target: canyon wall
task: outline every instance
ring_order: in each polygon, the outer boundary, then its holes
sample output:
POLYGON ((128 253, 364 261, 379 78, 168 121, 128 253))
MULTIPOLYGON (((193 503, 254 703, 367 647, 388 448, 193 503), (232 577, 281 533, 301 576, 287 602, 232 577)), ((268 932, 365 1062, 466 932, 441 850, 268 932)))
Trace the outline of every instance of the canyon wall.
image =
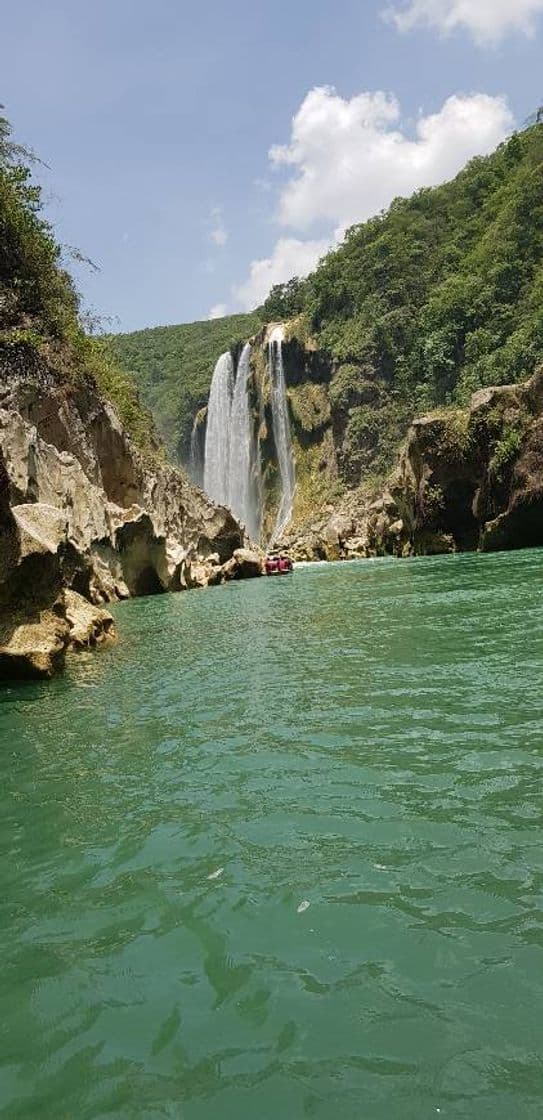
POLYGON ((227 509, 214 505, 181 471, 167 464, 157 447, 155 453, 145 456, 131 443, 116 414, 89 375, 67 380, 23 343, 0 348, 0 676, 47 676, 61 666, 68 646, 83 644, 84 619, 88 620, 88 645, 113 632, 113 621, 102 605, 126 597, 208 585, 260 572, 260 559, 246 553, 244 532, 227 509), (79 623, 72 621, 78 609, 79 623))

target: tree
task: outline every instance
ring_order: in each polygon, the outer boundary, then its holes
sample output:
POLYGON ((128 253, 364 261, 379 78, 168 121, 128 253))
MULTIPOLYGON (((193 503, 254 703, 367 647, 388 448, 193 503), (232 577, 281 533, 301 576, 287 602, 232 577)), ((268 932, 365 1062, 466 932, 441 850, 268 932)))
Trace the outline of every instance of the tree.
POLYGON ((301 312, 304 306, 305 281, 295 277, 285 283, 274 285, 262 308, 263 316, 265 321, 284 320, 293 317, 301 312))

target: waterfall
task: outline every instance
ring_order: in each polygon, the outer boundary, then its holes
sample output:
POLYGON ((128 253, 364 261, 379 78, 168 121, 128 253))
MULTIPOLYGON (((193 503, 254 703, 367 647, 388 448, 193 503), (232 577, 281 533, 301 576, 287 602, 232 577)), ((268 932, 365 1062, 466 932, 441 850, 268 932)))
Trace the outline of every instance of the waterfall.
POLYGON ((249 396, 251 346, 248 342, 243 349, 238 363, 235 380, 233 361, 230 353, 223 354, 215 367, 209 396, 205 445, 204 488, 210 497, 219 504, 227 505, 252 539, 258 541, 261 533, 262 511, 260 460, 255 441, 249 396))
POLYGON ((249 398, 249 389, 251 346, 248 342, 243 348, 238 364, 230 416, 229 491, 228 504, 233 513, 245 527, 252 539, 259 540, 261 527, 261 509, 259 477, 259 457, 255 454, 256 450, 249 398))
POLYGON ((190 445, 189 468, 189 474, 191 478, 198 486, 202 486, 202 476, 203 472, 201 438, 201 429, 198 423, 198 416, 194 421, 191 433, 190 445))
MULTIPOLYGON (((255 436, 255 421, 250 396, 251 374, 251 343, 246 343, 240 355, 235 376, 233 361, 229 352, 222 355, 215 366, 208 403, 203 482, 205 491, 216 503, 228 506, 253 540, 260 541, 262 530, 264 498, 260 446, 255 436)), ((280 537, 292 516, 295 476, 283 359, 284 330, 277 326, 270 332, 267 343, 267 361, 271 403, 271 417, 281 491, 281 495, 271 542, 280 537)), ((195 425, 191 442, 191 464, 194 470, 197 459, 197 434, 195 425)), ((260 401, 260 420, 264 415, 264 397, 260 401)))
POLYGON ((230 421, 233 387, 233 360, 229 351, 219 357, 214 370, 209 397, 205 446, 204 475, 204 489, 212 500, 221 505, 228 505, 229 494, 230 421))
POLYGON ((268 343, 268 365, 271 388, 271 400, 273 429, 281 483, 282 494, 271 541, 279 538, 290 520, 292 513, 295 484, 295 472, 292 452, 290 428, 283 359, 283 350, 284 332, 282 327, 276 327, 271 333, 268 343))

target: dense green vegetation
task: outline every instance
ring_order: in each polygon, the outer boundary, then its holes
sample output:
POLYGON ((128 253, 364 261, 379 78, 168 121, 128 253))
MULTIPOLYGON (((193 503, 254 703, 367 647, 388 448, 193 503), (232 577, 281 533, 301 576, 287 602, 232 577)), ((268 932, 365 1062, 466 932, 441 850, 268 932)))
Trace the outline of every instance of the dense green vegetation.
POLYGON ((12 140, 9 122, 0 114, 0 357, 7 367, 21 349, 32 350, 68 381, 87 376, 93 377, 112 402, 132 437, 144 451, 151 451, 155 444, 152 418, 141 405, 134 381, 114 363, 102 343, 86 335, 79 314, 79 299, 71 278, 63 265, 62 250, 41 211, 41 193, 28 164, 34 161, 32 154, 12 140))
POLYGON ((30 169, 23 161, 26 157, 24 150, 11 141, 9 125, 5 117, 0 117, 0 327, 3 342, 7 339, 7 334, 18 329, 54 340, 66 338, 77 324, 77 298, 69 276, 61 267, 61 251, 48 224, 40 215, 40 188, 33 183, 30 169))
POLYGON ((538 124, 514 136, 489 157, 475 159, 450 183, 395 201, 388 211, 349 231, 343 244, 323 260, 312 276, 273 289, 262 310, 265 320, 302 313, 303 326, 330 356, 333 375, 330 390, 332 408, 345 416, 344 456, 354 480, 371 463, 385 467, 410 415, 443 404, 464 404, 476 388, 525 379, 543 359, 543 127, 538 124))
POLYGON ((198 409, 206 404, 214 365, 220 354, 255 333, 261 326, 261 316, 256 312, 177 326, 156 327, 128 334, 108 336, 108 346, 114 358, 132 375, 146 405, 151 409, 162 437, 173 454, 183 457, 187 454, 193 418, 198 409))
POLYGON ((304 311, 314 332, 338 364, 355 364, 358 378, 378 378, 420 407, 455 400, 463 401, 478 387, 518 380, 531 372, 543 353, 543 128, 539 125, 513 137, 489 157, 474 159, 454 181, 438 188, 422 190, 408 200, 397 200, 386 213, 350 231, 342 247, 328 256, 305 285, 304 311))

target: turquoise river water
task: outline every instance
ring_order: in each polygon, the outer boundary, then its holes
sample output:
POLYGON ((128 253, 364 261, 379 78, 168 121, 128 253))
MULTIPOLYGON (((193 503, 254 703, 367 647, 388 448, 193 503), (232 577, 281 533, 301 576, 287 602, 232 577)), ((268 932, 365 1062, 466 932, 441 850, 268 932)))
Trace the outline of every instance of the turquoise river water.
POLYGON ((0 961, 2 970, 0 1115, 11 1120, 336 1120, 538 1120, 543 1114, 543 551, 516 554, 370 562, 299 569, 292 576, 131 602, 115 608, 121 638, 117 647, 72 659, 66 676, 50 684, 6 688, 0 693, 1 839, 0 961))

